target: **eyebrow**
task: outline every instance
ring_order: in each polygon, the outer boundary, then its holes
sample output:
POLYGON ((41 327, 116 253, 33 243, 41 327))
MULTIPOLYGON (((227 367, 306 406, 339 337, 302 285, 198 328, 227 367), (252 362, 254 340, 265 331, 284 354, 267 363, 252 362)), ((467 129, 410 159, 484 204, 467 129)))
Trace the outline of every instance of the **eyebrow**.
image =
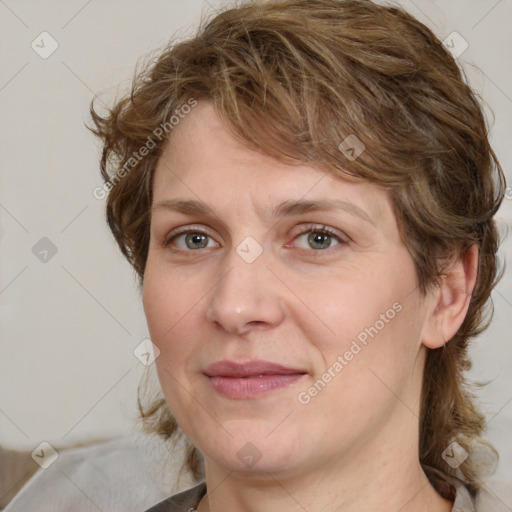
MULTIPOLYGON (((281 217, 321 211, 342 210, 367 222, 375 226, 374 222, 366 212, 358 206, 351 202, 343 200, 331 199, 326 200, 287 200, 271 208, 270 212, 272 217, 281 217)), ((152 211, 165 210, 169 210, 188 215, 201 215, 214 217, 218 217, 214 210, 204 203, 196 200, 189 200, 176 199, 172 200, 162 200, 152 207, 152 211)))

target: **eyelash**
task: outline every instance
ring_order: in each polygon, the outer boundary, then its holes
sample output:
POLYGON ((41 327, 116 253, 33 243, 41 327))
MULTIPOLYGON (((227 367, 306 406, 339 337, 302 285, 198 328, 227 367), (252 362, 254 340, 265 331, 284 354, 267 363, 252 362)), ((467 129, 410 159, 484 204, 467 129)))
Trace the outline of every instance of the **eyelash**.
MULTIPOLYGON (((331 237, 337 241, 339 245, 345 245, 349 242, 341 236, 337 231, 325 225, 311 224, 304 226, 301 231, 294 236, 292 242, 294 242, 302 236, 310 233, 325 234, 331 237)), ((322 253, 326 253, 330 250, 332 250, 338 245, 324 249, 305 249, 299 248, 299 249, 320 255, 322 253)), ((289 243, 285 245, 289 248, 289 243)))
MULTIPOLYGON (((325 225, 311 224, 305 226, 301 231, 294 236, 292 242, 296 241, 297 239, 306 234, 311 233, 325 234, 335 239, 339 245, 345 245, 349 242, 340 235, 340 234, 331 228, 325 225)), ((202 227, 198 226, 186 226, 179 231, 171 233, 164 242, 164 247, 168 248, 180 236, 191 234, 198 234, 207 236, 214 240, 214 237, 202 227)), ((326 252, 333 249, 333 246, 326 249, 306 249, 298 248, 304 251, 317 253, 326 252)), ((187 250, 176 248, 171 249, 180 252, 194 252, 199 250, 189 249, 187 250)), ((290 244, 286 243, 285 247, 290 247, 290 244)))
MULTIPOLYGON (((169 247, 179 236, 190 234, 199 234, 207 236, 213 239, 215 238, 201 226, 196 226, 193 225, 180 228, 176 231, 171 232, 171 234, 165 239, 164 244, 165 247, 169 247)), ((181 249, 175 249, 179 251, 184 251, 181 249)))

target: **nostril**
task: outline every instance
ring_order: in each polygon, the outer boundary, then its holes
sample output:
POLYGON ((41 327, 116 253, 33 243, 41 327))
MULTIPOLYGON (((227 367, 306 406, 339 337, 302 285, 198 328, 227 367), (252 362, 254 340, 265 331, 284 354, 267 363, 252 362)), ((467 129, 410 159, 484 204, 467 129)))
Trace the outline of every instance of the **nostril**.
POLYGON ((263 321, 255 320, 256 321, 251 321, 246 325, 253 327, 263 327, 268 326, 268 323, 263 321))

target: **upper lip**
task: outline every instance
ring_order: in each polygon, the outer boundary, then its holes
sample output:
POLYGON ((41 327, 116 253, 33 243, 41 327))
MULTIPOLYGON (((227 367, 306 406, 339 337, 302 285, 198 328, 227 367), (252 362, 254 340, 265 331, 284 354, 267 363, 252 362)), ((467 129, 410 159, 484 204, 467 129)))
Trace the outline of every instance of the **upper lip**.
POLYGON ((212 364, 203 371, 209 377, 213 377, 217 376, 235 378, 263 375, 304 374, 306 371, 295 368, 287 367, 278 364, 263 360, 255 360, 242 363, 238 363, 226 360, 222 360, 212 364))

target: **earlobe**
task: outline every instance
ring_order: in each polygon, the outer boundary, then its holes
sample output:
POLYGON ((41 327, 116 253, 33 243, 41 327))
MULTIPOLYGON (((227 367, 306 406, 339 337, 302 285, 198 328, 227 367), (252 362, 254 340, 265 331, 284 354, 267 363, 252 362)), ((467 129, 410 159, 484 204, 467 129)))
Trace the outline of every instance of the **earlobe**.
POLYGON ((474 243, 447 271, 440 286, 433 295, 431 311, 427 312, 422 337, 422 344, 430 349, 440 348, 454 336, 462 324, 467 313, 477 278, 479 249, 474 243))

